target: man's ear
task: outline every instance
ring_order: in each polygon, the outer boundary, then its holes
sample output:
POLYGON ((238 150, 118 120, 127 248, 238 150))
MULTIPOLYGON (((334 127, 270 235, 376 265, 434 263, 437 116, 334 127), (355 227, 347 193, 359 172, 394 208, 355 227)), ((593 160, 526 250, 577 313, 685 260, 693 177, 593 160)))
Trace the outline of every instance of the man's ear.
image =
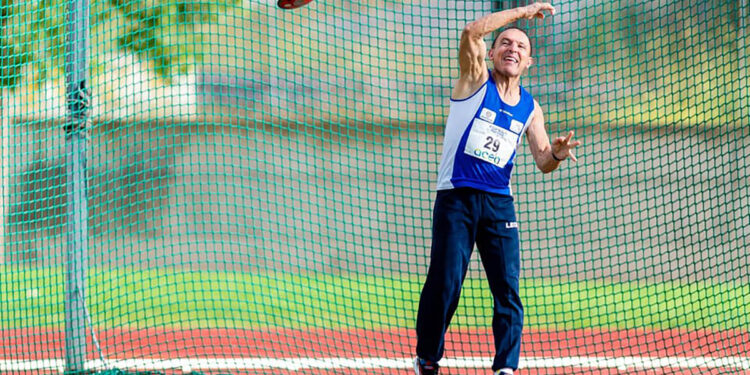
POLYGON ((526 68, 527 69, 529 69, 534 63, 534 59, 533 57, 529 57, 528 64, 526 68))

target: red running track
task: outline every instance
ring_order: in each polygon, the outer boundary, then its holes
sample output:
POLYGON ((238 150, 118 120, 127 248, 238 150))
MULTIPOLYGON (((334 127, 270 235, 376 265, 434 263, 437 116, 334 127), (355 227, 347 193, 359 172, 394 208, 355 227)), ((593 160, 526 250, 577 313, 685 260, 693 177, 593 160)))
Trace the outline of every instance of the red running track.
MULTIPOLYGON (((405 358, 412 357, 415 340, 412 330, 354 330, 320 329, 308 330, 274 329, 257 330, 235 329, 109 329, 96 332, 106 359, 159 358, 285 358, 295 357, 338 358, 405 358)), ((521 357, 550 358, 573 357, 656 357, 660 358, 679 357, 748 357, 750 353, 750 332, 737 330, 720 331, 652 330, 616 330, 583 329, 564 331, 527 330, 524 334, 521 357)), ((26 329, 0 330, 0 360, 43 360, 53 358, 64 358, 64 330, 30 328, 26 329)), ((449 332, 446 338, 446 357, 492 357, 491 334, 488 330, 449 332)), ((545 368, 525 370, 521 374, 624 374, 616 369, 545 368)), ((305 370, 305 374, 329 374, 334 373, 359 374, 372 374, 372 370, 323 370, 305 370)), ((681 369, 657 369, 637 372, 641 374, 696 374, 696 371, 681 369)), ((750 371, 742 369, 710 369, 701 373, 732 374, 750 375, 750 371)), ((465 369, 449 369, 457 374, 488 374, 487 370, 465 369)), ((89 359, 97 359, 98 355, 93 344, 89 343, 89 359)), ((382 373, 405 374, 409 371, 392 369, 382 373)), ((254 374, 293 372, 252 370, 254 374)), ((442 373, 451 374, 447 368, 442 373)))

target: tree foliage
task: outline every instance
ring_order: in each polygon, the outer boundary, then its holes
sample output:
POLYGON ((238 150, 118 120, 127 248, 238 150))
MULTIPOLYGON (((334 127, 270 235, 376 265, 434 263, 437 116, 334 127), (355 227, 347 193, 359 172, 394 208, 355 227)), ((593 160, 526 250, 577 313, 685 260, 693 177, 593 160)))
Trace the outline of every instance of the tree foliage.
MULTIPOLYGON (((132 53, 151 66, 156 73, 167 80, 175 75, 187 73, 205 54, 202 42, 205 28, 218 20, 221 15, 238 7, 240 0, 91 0, 90 8, 91 56, 95 58, 118 51, 132 53)), ((2 30, 0 34, 0 86, 11 87, 18 85, 22 68, 27 64, 33 64, 35 79, 43 80, 62 71, 65 49, 65 17, 68 0, 2 0, 0 11, 2 30)))
POLYGON ((8 41, 5 31, 11 11, 12 0, 3 0, 0 3, 0 88, 11 87, 15 86, 20 78, 20 72, 21 68, 29 59, 28 55, 20 52, 8 41))

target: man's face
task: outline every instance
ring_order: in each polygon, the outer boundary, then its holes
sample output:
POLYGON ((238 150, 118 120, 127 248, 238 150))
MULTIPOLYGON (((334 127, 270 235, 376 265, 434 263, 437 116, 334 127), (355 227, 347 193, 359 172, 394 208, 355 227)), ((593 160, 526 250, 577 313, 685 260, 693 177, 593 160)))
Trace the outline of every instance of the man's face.
POLYGON ((489 53, 489 57, 493 62, 495 70, 504 75, 511 77, 517 77, 524 73, 532 63, 530 42, 528 36, 520 30, 516 29, 508 29, 501 33, 489 53))

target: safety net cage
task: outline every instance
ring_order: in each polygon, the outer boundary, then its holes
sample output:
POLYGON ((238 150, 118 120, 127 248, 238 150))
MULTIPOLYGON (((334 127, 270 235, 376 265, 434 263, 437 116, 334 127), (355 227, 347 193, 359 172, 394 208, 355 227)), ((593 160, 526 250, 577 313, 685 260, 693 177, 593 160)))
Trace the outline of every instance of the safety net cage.
MULTIPOLYGON (((430 0, 318 0, 287 10, 271 0, 0 0, 0 374, 414 374, 417 307, 429 265, 436 183, 452 89, 459 74, 458 45, 465 24, 488 14, 527 5, 526 1, 430 0)), ((512 185, 521 243, 520 293, 525 309, 519 374, 750 374, 750 221, 748 53, 749 0, 589 1, 555 1, 555 15, 512 23, 527 31, 534 61, 520 81, 541 106, 551 139, 573 132, 582 145, 552 174, 538 171, 525 138, 518 146, 512 185)), ((492 298, 479 255, 473 252, 458 308, 447 332, 441 374, 489 374, 493 355, 492 298)))

